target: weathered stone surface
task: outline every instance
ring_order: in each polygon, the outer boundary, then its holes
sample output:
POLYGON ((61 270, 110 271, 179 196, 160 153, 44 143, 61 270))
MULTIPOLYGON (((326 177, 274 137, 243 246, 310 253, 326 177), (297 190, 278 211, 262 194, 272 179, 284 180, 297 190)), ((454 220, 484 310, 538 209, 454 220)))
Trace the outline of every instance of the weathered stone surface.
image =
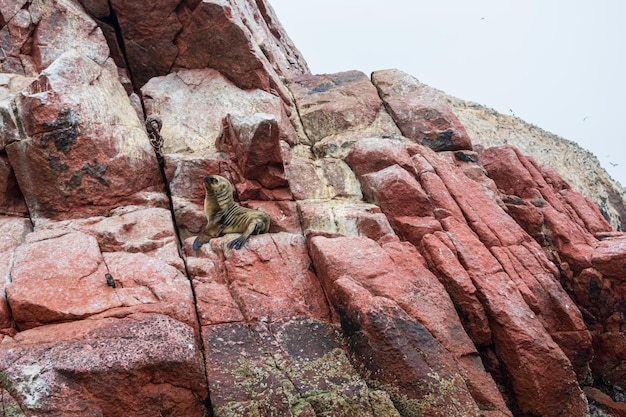
POLYGON ((313 320, 295 320, 287 320, 270 325, 262 323, 250 324, 236 323, 211 326, 206 330, 205 341, 208 373, 215 377, 209 380, 211 402, 217 414, 227 416, 256 415, 270 415, 312 417, 320 414, 371 417, 400 417, 387 393, 370 388, 353 368, 345 352, 341 337, 336 326, 313 320))
POLYGON ((0 4, 0 44, 4 52, 0 60, 0 73, 11 73, 25 75, 34 75, 37 71, 33 58, 24 49, 32 40, 32 34, 39 17, 38 4, 32 7, 24 7, 26 4, 26 0, 21 0, 11 1, 3 0, 0 4))
POLYGON ((622 186, 610 177, 601 166, 597 157, 573 142, 546 131, 535 125, 525 122, 518 117, 502 114, 478 104, 449 96, 447 97, 459 119, 466 129, 475 147, 482 147, 486 148, 507 145, 515 146, 524 155, 530 156, 542 166, 548 165, 557 171, 564 180, 575 191, 592 200, 611 225, 614 230, 626 230, 626 195, 622 186))
MULTIPOLYGON (((232 240, 234 235, 213 239, 194 254, 191 248, 191 238, 186 243, 186 249, 189 255, 195 255, 203 259, 207 257, 206 262, 196 260, 193 264, 192 280, 197 293, 205 294, 227 289, 229 293, 227 300, 231 299, 235 300, 241 313, 231 312, 237 316, 243 316, 246 321, 273 321, 293 317, 302 317, 325 321, 329 319, 330 315, 323 291, 310 268, 310 261, 303 236, 285 233, 254 235, 241 251, 226 249, 225 244, 232 240)), ((201 318, 208 317, 207 322, 200 322, 204 325, 221 321, 213 318, 213 304, 198 300, 197 308, 201 318)), ((222 307, 218 306, 218 316, 223 316, 222 307)))
POLYGON ((19 333, 13 338, 5 338, 0 346, 0 370, 3 376, 2 384, 17 401, 26 415, 64 416, 109 415, 155 416, 160 414, 202 417, 205 412, 203 403, 207 395, 201 352, 193 328, 165 316, 150 314, 138 314, 122 319, 112 318, 97 320, 88 320, 45 326, 19 333))
POLYGON ((306 63, 277 20, 272 9, 265 1, 250 3, 245 1, 227 2, 213 0, 195 1, 163 0, 147 10, 143 2, 114 0, 110 3, 120 25, 129 67, 139 88, 153 77, 165 75, 174 67, 193 69, 209 67, 218 69, 242 88, 285 89, 278 77, 309 72, 306 63))
POLYGON ((356 71, 350 71, 341 73, 324 75, 305 75, 292 79, 289 85, 295 99, 304 129, 311 144, 315 143, 326 137, 342 133, 360 131, 364 135, 376 133, 399 133, 395 125, 386 112, 375 88, 369 79, 364 73, 356 71))
MULTIPOLYGON (((608 395, 593 387, 584 387, 584 391, 591 405, 594 406, 597 411, 595 415, 599 415, 603 412, 607 415, 621 417, 626 416, 626 405, 622 402, 615 402, 608 395)), ((595 408, 590 407, 593 412, 595 408)))
POLYGON ((0 12, 2 16, 0 28, 0 43, 4 52, 3 56, 0 60, 0 72, 14 73, 25 75, 35 75, 46 68, 63 53, 71 50, 75 50, 100 64, 104 63, 108 57, 109 50, 101 30, 91 18, 74 2, 70 0, 56 0, 48 2, 29 2, 19 0, 4 2, 0 6, 0 12))
POLYGON ((366 237, 376 241, 396 240, 397 238, 387 219, 376 205, 364 203, 337 201, 308 201, 298 201, 298 211, 302 222, 302 226, 306 235, 311 236, 321 235, 328 237, 344 236, 355 237, 366 237))
POLYGON ((0 413, 22 408, 24 415, 294 415, 359 415, 375 417, 409 415, 479 415, 491 417, 518 415, 583 416, 588 409, 579 386, 592 383, 623 401, 626 355, 623 275, 626 259, 623 235, 611 232, 602 211, 575 192, 557 173, 511 148, 473 149, 442 95, 397 70, 376 72, 373 82, 358 71, 312 76, 264 0, 160 0, 149 7, 138 1, 62 0, 38 2, 0 0, 0 72, 0 112, 0 215, 0 255, 0 413), (204 225, 202 176, 220 173, 232 182, 236 202, 271 214, 271 233, 253 237, 241 251, 225 248, 233 236, 219 237, 193 252, 190 243, 204 225), (157 159, 143 127, 144 113, 163 119, 164 156, 157 159), (99 29, 77 4, 97 18, 99 29), (212 394, 206 411, 207 381, 212 394), (202 368, 200 345, 208 367, 202 368))
POLYGON ((293 157, 285 168, 288 182, 294 198, 298 200, 321 199, 349 198, 360 200, 362 196, 361 188, 353 173, 345 162, 341 160, 333 158, 324 158, 316 160, 299 157, 293 157))
POLYGON ((607 277, 618 279, 623 279, 626 268, 626 235, 622 234, 611 238, 604 239, 598 242, 594 249, 591 262, 594 268, 607 277))
POLYGON ((236 161, 244 177, 248 179, 257 181, 266 188, 277 188, 287 186, 284 170, 283 155, 281 149, 281 139, 295 144, 294 138, 287 137, 296 135, 290 125, 287 133, 281 128, 275 116, 265 113, 258 113, 243 118, 227 115, 223 123, 224 129, 218 150, 231 154, 231 158, 236 161))
POLYGON ((471 142, 463 126, 455 115, 444 94, 420 82, 412 76, 397 70, 384 70, 372 72, 372 81, 378 90, 388 110, 400 129, 403 135, 431 148, 436 151, 467 149, 472 149, 471 142))
POLYGON ((351 345, 366 368, 373 372, 372 378, 400 392, 394 403, 403 405, 405 412, 419 410, 427 415, 445 415, 448 402, 442 384, 451 384, 461 408, 471 413, 476 403, 506 411, 506 407, 490 376, 485 372, 474 346, 463 329, 450 299, 436 277, 427 270, 424 260, 411 245, 390 242, 382 246, 367 238, 334 238, 313 237, 311 241, 312 258, 321 280, 332 304, 339 312, 344 330, 351 339, 351 345), (425 396, 435 396, 434 404, 428 404, 425 396), (418 360, 413 349, 417 349, 422 359, 418 360), (461 374, 467 384, 459 383, 461 374))
POLYGON ((410 171, 414 168, 413 162, 411 159, 412 147, 405 138, 400 138, 368 137, 360 140, 354 144, 346 158, 346 161, 358 176, 363 176, 367 174, 376 172, 393 165, 397 165, 410 171))
POLYGON ((19 124, 16 119, 16 115, 14 111, 14 106, 15 98, 21 90, 33 81, 34 77, 26 77, 16 74, 0 74, 0 127, 3 134, 0 137, 0 150, 4 151, 7 144, 8 144, 20 139, 19 124))
POLYGON ((13 236, 3 234, 0 238, 0 342, 3 335, 11 335, 15 333, 13 318, 6 299, 6 287, 9 281, 11 266, 15 250, 19 243, 13 236))
POLYGON ((154 155, 146 134, 137 118, 123 89, 116 78, 93 61, 75 51, 70 51, 60 57, 37 78, 19 97, 18 107, 24 130, 28 137, 7 146, 8 155, 31 215, 45 217, 87 217, 107 211, 116 206, 137 202, 145 204, 148 199, 144 192, 162 190, 162 182, 154 155))
POLYGON ((18 185, 16 180, 15 175, 6 155, 0 154, 0 213, 16 216, 26 216, 28 212, 24 198, 18 185))
MULTIPOLYGON (((194 301, 189 282, 180 270, 159 259, 159 248, 153 248, 153 257, 140 253, 118 252, 101 253, 97 240, 88 234, 60 228, 43 231, 29 235, 29 242, 16 249, 11 272, 12 281, 7 287, 7 298, 15 321, 21 330, 53 322, 78 320, 95 315, 121 317, 137 312, 156 312, 167 315, 192 326, 196 323, 194 301), (112 288, 107 283, 106 274, 110 274, 117 287, 112 288)), ((110 249, 117 249, 112 241, 107 242, 106 236, 113 236, 116 228, 112 227, 103 233, 106 222, 93 219, 92 234, 99 236, 102 245, 110 249)), ((132 239, 126 248, 132 251, 143 250, 150 253, 147 246, 133 246, 132 239)), ((145 230, 144 241, 136 237, 137 241, 145 242, 150 237, 149 230, 145 230)), ((132 226, 126 230, 126 236, 131 235, 132 226)), ((124 225, 133 225, 127 221, 124 225)), ((165 257, 168 261, 174 257, 165 257)))
MULTIPOLYGON (((214 69, 198 69, 196 70, 181 70, 162 77, 152 78, 142 89, 147 116, 158 116, 164 124, 160 134, 164 140, 164 153, 186 153, 214 151, 218 149, 217 141, 222 137, 223 122, 229 115, 231 119, 242 119, 267 115, 274 118, 279 125, 278 138, 292 144, 295 139, 295 133, 283 107, 281 100, 276 96, 260 90, 242 90, 214 69)), ((265 157, 276 156, 277 151, 275 142, 272 146, 272 154, 265 157)))
POLYGON ((66 51, 75 51, 100 65, 104 64, 109 55, 109 49, 101 30, 97 25, 83 10, 76 2, 69 0, 53 0, 55 1, 37 3, 38 13, 40 14, 36 29, 33 33, 33 46, 32 55, 39 71, 43 70, 49 66, 66 51))
POLYGON ((492 341, 488 318, 484 309, 478 297, 479 295, 468 273, 458 260, 454 249, 446 233, 437 232, 426 235, 421 242, 424 257, 428 262, 430 268, 440 279, 454 303, 456 309, 459 313, 459 317, 472 341, 478 346, 489 346, 492 341))
POLYGON ((577 382, 576 375, 570 361, 536 317, 536 313, 527 305, 520 291, 490 252, 480 242, 474 233, 465 225, 452 218, 446 218, 442 223, 447 234, 451 239, 461 261, 468 272, 479 293, 482 303, 489 318, 496 352, 507 370, 518 407, 523 412, 547 416, 559 416, 565 409, 570 416, 586 415, 587 406, 577 382), (529 362, 524 358, 534 358, 529 362))

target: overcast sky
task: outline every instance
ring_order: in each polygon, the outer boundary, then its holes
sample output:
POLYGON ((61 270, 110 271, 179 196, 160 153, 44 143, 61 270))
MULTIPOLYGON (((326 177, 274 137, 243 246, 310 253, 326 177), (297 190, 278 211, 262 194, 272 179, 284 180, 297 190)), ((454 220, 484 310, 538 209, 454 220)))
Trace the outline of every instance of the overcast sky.
POLYGON ((422 82, 456 97, 491 107, 504 114, 515 115, 546 130, 578 143, 595 154, 612 177, 626 186, 626 121, 626 0, 388 0, 269 0, 285 29, 306 60, 313 74, 332 73, 356 69, 368 74, 379 69, 397 68, 414 76, 422 82))

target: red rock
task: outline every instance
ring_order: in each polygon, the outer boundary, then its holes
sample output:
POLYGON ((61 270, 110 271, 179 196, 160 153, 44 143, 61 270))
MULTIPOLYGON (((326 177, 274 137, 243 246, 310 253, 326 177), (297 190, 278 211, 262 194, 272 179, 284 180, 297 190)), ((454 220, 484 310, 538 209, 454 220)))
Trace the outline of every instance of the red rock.
MULTIPOLYGON (((485 245, 489 247, 493 245, 501 246, 516 245, 530 238, 517 223, 504 211, 489 193, 480 185, 463 174, 450 162, 440 158, 434 152, 422 146, 419 153, 435 170, 449 194, 454 200, 463 213, 462 219, 468 223, 485 245)), ((455 212, 454 204, 446 204, 446 208, 455 212)), ((436 194, 441 197, 442 191, 436 186, 436 194)))
MULTIPOLYGON (((107 0, 78 0, 81 4, 90 15, 97 18, 101 18, 106 17, 110 15, 110 8, 107 0)), ((103 24, 100 21, 99 24, 103 24)))
MULTIPOLYGON (((416 331, 424 344, 419 349, 432 371, 445 379, 458 371, 465 379, 467 387, 456 387, 462 392, 468 389, 478 402, 508 411, 493 381, 483 369, 474 346, 465 333, 450 299, 436 277, 426 269, 425 261, 411 245, 392 242, 380 246, 372 240, 361 238, 342 238, 328 239, 315 236, 311 241, 312 257, 320 278, 332 304, 339 312, 344 330, 352 339, 352 347, 359 357, 368 369, 379 369, 373 376, 381 382, 395 386, 404 395, 415 400, 426 394, 423 388, 416 388, 417 381, 428 373, 412 355, 404 351, 403 343, 411 344, 416 331), (405 368, 407 374, 398 375, 400 368, 405 368), (432 365, 435 360, 441 363, 437 366, 432 365), (396 355, 408 355, 404 359, 396 355), (398 350, 397 354, 388 353, 398 350)), ((439 404, 430 411, 438 414, 446 407, 439 404)), ((433 395, 438 396, 435 388, 433 395)))
POLYGON ((316 75, 303 75, 290 80, 289 86, 294 96, 306 135, 313 144, 326 137, 352 131, 362 131, 370 134, 374 133, 399 132, 386 112, 375 88, 364 73, 356 71, 350 71, 336 74, 316 75))
POLYGON ((0 74, 0 123, 3 129, 3 134, 0 138, 0 150, 4 151, 7 144, 11 143, 19 139, 20 135, 18 127, 19 124, 16 119, 16 115, 13 109, 15 98, 20 91, 35 79, 31 77, 26 77, 15 74, 0 74))
POLYGON ((290 201, 279 201, 275 202, 263 201, 248 201, 245 203, 247 207, 263 211, 269 214, 271 219, 269 232, 272 233, 284 232, 291 233, 301 233, 301 226, 298 215, 296 202, 290 201))
POLYGON ((626 417, 626 404, 620 402, 616 402, 612 400, 609 396, 603 393, 599 390, 595 388, 586 386, 588 387, 584 387, 584 391, 591 404, 595 404, 602 410, 610 415, 618 417, 626 417))
POLYGON ((505 248, 492 248, 492 251, 525 300, 554 340, 568 357, 581 381, 589 375, 589 364, 593 356, 593 351, 591 345, 591 335, 587 329, 580 313, 558 282, 558 272, 552 264, 548 264, 545 255, 537 245, 530 244, 505 248))
POLYGON ((417 152, 412 155, 412 161, 422 186, 427 193, 432 203, 433 211, 438 219, 444 218, 450 216, 460 219, 463 218, 463 213, 459 205, 452 196, 442 179, 437 173, 434 168, 423 155, 417 152))
POLYGON ((105 275, 107 269, 95 239, 89 236, 77 233, 70 233, 56 238, 22 245, 16 250, 14 264, 11 272, 12 282, 7 287, 7 298, 19 329, 31 328, 46 323, 81 319, 121 305, 113 289, 107 286, 105 275))
POLYGON ((29 415, 66 416, 111 415, 154 416, 160 414, 202 417, 206 411, 203 404, 207 394, 202 357, 193 328, 165 316, 138 314, 122 319, 87 320, 46 326, 19 333, 13 338, 5 338, 0 346, 0 368, 6 382, 12 387, 11 394, 18 402, 23 412, 29 415))
MULTIPOLYGON (((284 233, 253 236, 242 250, 231 250, 225 248, 226 243, 232 240, 235 234, 213 239, 195 253, 197 257, 207 258, 205 267, 201 261, 194 261, 194 270, 201 275, 191 277, 197 293, 208 294, 214 293, 216 289, 215 283, 227 286, 230 295, 237 303, 246 322, 262 320, 271 322, 285 318, 302 317, 324 320, 329 320, 329 312, 322 289, 309 267, 310 263, 303 236, 284 233)), ((213 304, 198 303, 197 307, 200 317, 214 317, 213 304)), ((189 255, 194 255, 191 249, 191 238, 186 241, 186 250, 189 255)), ((218 304, 218 316, 223 316, 222 309, 218 304)), ((210 322, 218 321, 211 318, 210 322)))
POLYGON ((594 268, 606 276, 617 279, 622 280, 626 269, 626 234, 621 235, 599 241, 594 248, 591 261, 594 268))
POLYGON ((122 317, 136 313, 156 313, 167 316, 193 327, 198 327, 194 300, 189 280, 181 271, 153 257, 138 253, 113 252, 103 254, 107 269, 116 283, 115 294, 121 305, 119 307, 115 306, 96 316, 97 317, 122 317))
POLYGON ((261 185, 267 188, 275 188, 287 186, 284 170, 280 141, 282 140, 289 141, 293 144, 295 137, 295 132, 292 127, 288 132, 282 131, 275 117, 267 114, 258 113, 244 118, 227 116, 224 122, 223 143, 218 147, 220 151, 227 152, 232 148, 232 159, 236 161, 245 178, 258 181, 261 185))
POLYGON ((145 191, 162 190, 162 182, 154 154, 144 130, 131 107, 124 91, 116 78, 94 62, 74 51, 64 54, 24 91, 18 101, 18 107, 28 138, 6 146, 9 158, 31 214, 43 217, 84 217, 108 211, 113 207, 137 202, 146 203, 145 191))
POLYGON ((20 329, 30 328, 47 323, 82 319, 91 316, 107 316, 122 317, 137 312, 155 312, 167 315, 193 326, 196 320, 190 283, 181 271, 155 258, 139 253, 112 252, 102 255, 96 239, 83 233, 58 230, 38 233, 43 240, 37 241, 30 235, 31 243, 23 244, 16 249, 14 263, 11 271, 12 281, 7 288, 7 298, 12 310, 14 319, 20 329), (107 272, 118 286, 114 289, 107 285, 107 272))
POLYGON ((476 406, 460 376, 451 356, 419 322, 409 316, 391 300, 383 297, 376 297, 348 278, 339 278, 335 283, 335 295, 344 330, 349 338, 351 351, 359 358, 359 364, 369 371, 380 386, 393 393, 392 398, 399 409, 408 414, 423 412, 428 415, 441 416, 449 414, 452 410, 472 415, 477 413, 476 406), (449 391, 443 388, 449 386, 449 391))
POLYGON ((455 252, 444 243, 449 239, 444 233, 436 233, 425 236, 421 242, 423 253, 432 271, 437 275, 449 294, 459 314, 460 319, 469 336, 477 346, 485 346, 490 345, 492 341, 488 318, 478 297, 479 295, 468 273, 459 261, 455 252))
POLYGON ((571 190, 565 190, 560 193, 568 206, 574 211, 577 216, 584 225, 586 230, 592 233, 600 233, 609 232, 612 230, 611 226, 608 222, 602 215, 599 209, 592 201, 578 193, 571 190))
POLYGON ((150 78, 168 73, 176 58, 178 51, 174 43, 174 38, 182 28, 179 20, 175 12, 176 8, 180 2, 176 0, 160 0, 154 7, 146 8, 142 2, 131 2, 119 0, 112 0, 109 5, 115 14, 120 28, 126 54, 129 58, 128 65, 131 73, 138 87, 143 86, 150 78))
POLYGON ((100 65, 104 64, 109 55, 109 49, 102 32, 94 20, 85 14, 83 9, 73 1, 67 0, 55 0, 54 2, 46 3, 39 6, 40 19, 32 36, 32 56, 37 66, 38 71, 43 71, 65 52, 74 51, 86 57, 100 65))
MULTIPOLYGON (((15 238, 4 235, 0 237, 0 276, 5 277, 10 276, 11 266, 15 250, 19 243, 15 238)), ((6 291, 7 282, 3 280, 0 284, 0 341, 3 334, 4 335, 13 335, 15 331, 13 323, 13 318, 7 302, 5 289, 6 291)))
POLYGON ((594 335, 593 341, 593 345, 595 357, 592 366, 593 376, 597 379, 601 378, 609 386, 616 386, 617 390, 623 391, 626 387, 625 381, 626 379, 626 368, 623 366, 626 361, 626 338, 622 329, 621 331, 609 331, 594 335))
POLYGON ((490 177, 495 180, 500 190, 505 194, 515 195, 523 199, 528 199, 541 197, 537 183, 531 174, 525 167, 520 160, 520 154, 511 146, 488 148, 479 153, 479 158, 480 162, 488 172, 490 177))
POLYGON ((150 78, 167 74, 173 66, 192 69, 210 67, 218 69, 243 88, 284 89, 279 80, 279 75, 284 76, 308 72, 308 68, 297 49, 292 45, 270 7, 264 1, 251 6, 244 2, 235 1, 226 3, 216 1, 188 2, 179 5, 179 1, 162 0, 157 6, 146 10, 143 4, 116 0, 110 3, 119 22, 130 69, 138 86, 144 85, 150 78))
POLYGON ((411 172, 414 168, 409 151, 410 147, 406 140, 398 139, 388 139, 377 137, 368 137, 357 141, 352 147, 346 159, 346 161, 355 173, 360 177, 370 173, 376 172, 393 165, 397 165, 411 172))
POLYGON ((441 224, 439 222, 436 218, 429 216, 422 217, 400 216, 392 219, 393 226, 401 240, 410 242, 416 246, 419 246, 423 237, 437 232, 442 230, 441 224))
POLYGON ((463 126, 454 113, 445 96, 438 91, 421 83, 412 76, 397 70, 385 70, 372 72, 372 81, 378 90, 388 109, 405 137, 411 138, 421 144, 429 147, 436 151, 466 149, 472 149, 471 142, 463 126))
MULTIPOLYGON (((529 199, 531 203, 541 199, 545 201, 539 207, 544 219, 544 224, 550 231, 551 243, 574 270, 579 271, 590 266, 590 253, 595 243, 595 239, 592 234, 602 230, 609 230, 603 229, 600 212, 595 212, 586 204, 577 206, 581 216, 569 205, 568 200, 582 202, 582 197, 574 197, 560 177, 556 178, 556 174, 549 170, 545 177, 534 161, 521 155, 518 150, 511 147, 496 147, 490 148, 479 154, 481 163, 485 166, 490 176, 504 193, 511 194, 523 199, 529 199), (515 178, 521 178, 515 183, 511 183, 515 178), (591 225, 592 230, 586 230, 587 225, 591 225), (563 195, 571 195, 565 199, 563 195)), ((535 215, 529 223, 527 215, 522 211, 520 224, 532 227, 531 232, 537 229, 537 223, 540 219, 535 215)), ((514 210, 511 214, 520 214, 518 210, 514 210)), ((604 225, 608 227, 608 223, 604 220, 604 225)))
POLYGON ((564 409, 571 416, 586 415, 588 411, 572 365, 562 350, 536 318, 536 314, 529 308, 519 290, 509 276, 503 272, 499 264, 466 225, 447 217, 441 224, 454 243, 459 258, 466 269, 477 289, 490 322, 496 353, 507 370, 518 407, 522 412, 548 416, 562 415, 564 409), (530 362, 525 358, 534 358, 530 362))
POLYGON ((413 216, 419 217, 432 216, 432 205, 427 195, 420 184, 411 173, 410 173, 396 164, 382 170, 364 175, 361 178, 364 193, 370 201, 380 206, 383 212, 392 219, 396 217, 413 216))
POLYGON ((0 64, 0 73, 12 73, 24 75, 33 75, 37 72, 32 57, 24 53, 28 50, 27 46, 32 40, 32 35, 35 28, 35 24, 39 19, 39 11, 37 5, 31 8, 31 4, 26 4, 26 0, 3 0, 0 4, 0 36, 3 52, 3 58, 0 64))
POLYGON ((11 215, 25 216, 29 213, 18 185, 13 170, 8 161, 8 158, 4 155, 0 155, 0 212, 4 214, 11 215))
MULTIPOLYGON (((275 95, 259 90, 242 90, 214 69, 205 68, 193 70, 181 70, 162 77, 153 78, 141 88, 147 116, 156 116, 162 120, 163 126, 160 133, 164 141, 163 148, 165 153, 205 153, 218 150, 217 140, 223 141, 223 122, 228 116, 233 120, 257 119, 262 117, 275 119, 279 130, 273 132, 280 139, 292 144, 295 139, 294 129, 285 111, 283 102, 275 95)), ((264 155, 264 157, 276 159, 279 151, 275 137, 273 142, 262 145, 272 150, 272 155, 264 155)), ((246 157, 250 144, 246 143, 240 157, 246 157)))

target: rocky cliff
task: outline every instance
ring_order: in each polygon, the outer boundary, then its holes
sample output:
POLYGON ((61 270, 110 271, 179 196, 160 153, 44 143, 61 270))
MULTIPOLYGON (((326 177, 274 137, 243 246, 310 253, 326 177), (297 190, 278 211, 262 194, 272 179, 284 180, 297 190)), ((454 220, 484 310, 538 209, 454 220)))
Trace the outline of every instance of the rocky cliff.
POLYGON ((149 4, 136 0, 0 1, 0 100, 1 150, 0 291, 0 415, 9 416, 504 416, 587 416, 592 412, 624 416, 626 353, 623 276, 626 270, 626 236, 614 231, 594 203, 572 189, 560 174, 511 146, 475 147, 445 95, 396 70, 312 75, 265 0, 161 0, 149 4), (270 233, 256 236, 240 251, 225 247, 234 236, 220 237, 194 252, 191 242, 204 225, 202 177, 208 174, 221 174, 232 182, 237 202, 269 213, 272 223, 270 233))
POLYGON ((489 147, 507 145, 514 145, 525 155, 533 157, 538 163, 548 165, 556 169, 572 188, 594 202, 615 230, 626 230, 626 193, 620 184, 613 180, 601 166, 596 156, 585 150, 575 143, 545 131, 514 116, 503 115, 493 110, 477 104, 452 97, 448 98, 455 112, 466 129, 474 146, 489 147))

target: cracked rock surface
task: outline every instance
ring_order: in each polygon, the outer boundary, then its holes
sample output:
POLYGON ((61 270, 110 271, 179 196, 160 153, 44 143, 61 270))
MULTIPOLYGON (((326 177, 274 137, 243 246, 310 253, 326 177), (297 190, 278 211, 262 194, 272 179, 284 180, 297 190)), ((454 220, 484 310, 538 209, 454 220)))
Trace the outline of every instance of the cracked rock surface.
MULTIPOLYGON (((512 146, 478 147, 476 137, 487 131, 459 103, 397 70, 376 71, 371 78, 359 71, 313 75, 265 0, 124 0, 0 1, 0 277, 0 402, 0 416, 429 416, 588 416, 591 409, 620 416, 626 358, 623 275, 626 267, 626 238, 611 227, 620 215, 578 193, 557 171, 512 146), (240 251, 226 247, 235 235, 215 238, 194 252, 192 242, 205 225, 203 175, 220 174, 232 182, 236 203, 270 214, 270 233, 252 237, 240 251), (152 116, 161 119, 162 157, 154 151, 143 123, 152 116)), ((504 134, 494 127, 488 134, 497 138, 504 134)))

